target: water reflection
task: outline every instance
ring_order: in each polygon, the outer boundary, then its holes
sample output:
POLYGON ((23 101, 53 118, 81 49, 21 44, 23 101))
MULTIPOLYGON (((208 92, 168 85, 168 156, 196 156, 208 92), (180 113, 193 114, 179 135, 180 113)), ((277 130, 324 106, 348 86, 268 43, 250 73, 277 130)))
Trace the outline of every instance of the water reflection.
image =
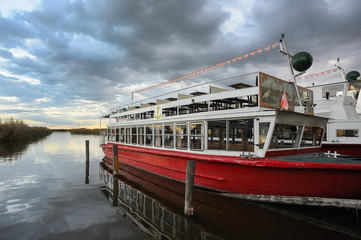
POLYGON ((277 239, 361 239, 361 222, 355 212, 343 209, 299 207, 293 208, 288 206, 255 204, 222 197, 214 193, 197 189, 194 190, 194 199, 195 215, 191 218, 183 217, 184 199, 184 185, 149 174, 126 166, 122 166, 120 177, 113 178, 104 160, 100 165, 100 178, 106 185, 101 187, 101 192, 122 217, 151 239, 277 239))
POLYGON ((191 223, 191 220, 186 218, 167 209, 154 199, 150 197, 138 190, 114 177, 111 176, 109 172, 106 172, 104 168, 101 168, 100 178, 108 185, 100 188, 101 191, 106 198, 111 202, 112 206, 119 209, 122 215, 130 224, 135 226, 147 236, 151 239, 194 239, 194 236, 199 236, 195 239, 219 239, 214 236, 210 235, 198 226, 191 223))
POLYGON ((31 142, 20 142, 12 143, 14 142, 7 143, 9 142, 3 142, 5 143, 0 143, 0 157, 2 160, 3 161, 11 161, 20 159, 21 157, 24 153, 31 142))

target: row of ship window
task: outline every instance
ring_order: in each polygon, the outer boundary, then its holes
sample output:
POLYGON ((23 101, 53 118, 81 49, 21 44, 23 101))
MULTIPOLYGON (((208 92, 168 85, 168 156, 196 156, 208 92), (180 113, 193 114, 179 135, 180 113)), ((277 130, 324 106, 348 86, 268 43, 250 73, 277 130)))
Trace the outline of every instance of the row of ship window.
POLYGON ((121 143, 159 147, 180 149, 184 150, 189 149, 191 150, 202 151, 206 149, 239 151, 253 151, 254 140, 253 133, 253 119, 247 119, 245 120, 229 120, 207 121, 207 134, 205 132, 206 130, 205 123, 188 123, 166 124, 143 125, 119 127, 112 127, 108 128, 108 140, 121 143), (206 135, 207 135, 207 144, 205 140, 206 135))
MULTIPOLYGON (((108 127, 107 140, 110 141, 121 143, 154 147, 174 149, 202 151, 206 149, 215 150, 238 151, 243 151, 254 152, 254 119, 240 119, 238 120, 226 120, 208 121, 204 123, 189 123, 161 124, 130 126, 114 127, 108 127)), ((280 124, 276 124, 269 147, 270 149, 283 148, 292 148, 312 146, 320 146, 323 129, 318 127, 305 127, 294 125, 280 124)), ((264 146, 270 125, 270 122, 259 122, 259 142, 258 146, 261 150, 264 146)))

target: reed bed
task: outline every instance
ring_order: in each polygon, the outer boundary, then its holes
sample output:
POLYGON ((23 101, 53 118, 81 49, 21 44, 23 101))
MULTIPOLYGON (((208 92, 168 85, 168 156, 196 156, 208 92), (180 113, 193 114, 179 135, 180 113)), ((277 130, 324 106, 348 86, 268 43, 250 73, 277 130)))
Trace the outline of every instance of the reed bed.
POLYGON ((49 135, 53 132, 49 129, 45 127, 29 126, 26 124, 21 120, 15 120, 12 118, 4 120, 0 119, 0 142, 6 142, 23 141, 40 139, 49 135))
POLYGON ((79 128, 74 128, 76 129, 71 129, 68 131, 72 134, 87 135, 99 135, 100 130, 99 129, 95 129, 79 128))

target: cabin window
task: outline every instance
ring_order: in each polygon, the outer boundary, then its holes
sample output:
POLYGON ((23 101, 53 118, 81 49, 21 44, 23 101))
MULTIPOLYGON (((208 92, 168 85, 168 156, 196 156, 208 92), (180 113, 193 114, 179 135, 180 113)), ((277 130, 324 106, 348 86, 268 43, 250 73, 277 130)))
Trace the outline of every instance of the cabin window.
POLYGON ((339 137, 356 137, 360 136, 358 134, 358 130, 354 129, 337 129, 336 132, 336 136, 339 137))
POLYGON ((174 126, 172 125, 165 125, 164 128, 164 147, 167 148, 173 148, 174 146, 174 126))
POLYGON ((120 142, 124 143, 125 141, 125 128, 121 128, 120 131, 120 142))
POLYGON ((190 149, 193 150, 204 150, 204 124, 202 123, 195 123, 190 125, 190 149))
POLYGON ((226 122, 227 121, 224 120, 220 121, 209 121, 208 124, 208 149, 226 150, 226 122))
POLYGON ((269 122, 260 122, 259 125, 259 149, 263 149, 264 147, 264 146, 268 132, 270 124, 269 122))
POLYGON ((153 119, 154 117, 154 111, 147 111, 146 113, 145 111, 144 119, 153 119))
POLYGON ((321 145, 321 141, 323 130, 322 128, 318 127, 314 127, 306 126, 304 129, 300 147, 313 146, 319 146, 321 145))
POLYGON ((110 141, 111 141, 111 128, 108 128, 107 131, 107 140, 110 141))
POLYGON ((115 131, 116 129, 116 142, 119 142, 120 128, 116 128, 115 131))
POLYGON ((131 131, 132 133, 132 139, 131 137, 132 144, 137 144, 137 128, 136 127, 132 127, 131 131))
POLYGON ((177 115, 177 107, 173 107, 171 108, 166 108, 162 110, 163 116, 173 116, 177 115))
POLYGON ((144 128, 143 126, 139 126, 138 129, 138 144, 140 145, 144 145, 144 128))
POLYGON ((131 133, 131 128, 129 127, 127 127, 126 130, 126 143, 129 144, 131 143, 131 134, 130 131, 131 133))
POLYGON ((152 138, 153 130, 153 126, 151 125, 147 125, 146 128, 146 145, 148 146, 152 146, 153 144, 153 136, 152 138))
POLYGON ((188 147, 188 137, 187 128, 187 124, 176 124, 176 148, 179 149, 187 149, 188 147))
POLYGON ((343 90, 344 86, 343 84, 335 84, 337 85, 327 86, 322 88, 322 98, 330 99, 328 98, 333 97, 334 97, 342 95, 343 90))
POLYGON ((297 138, 298 134, 302 128, 302 126, 293 125, 281 124, 276 124, 273 134, 270 146, 270 149, 285 148, 296 148, 297 146, 297 138))
POLYGON ((227 123, 229 123, 228 144, 228 150, 231 151, 254 151, 254 144, 253 123, 253 119, 246 119, 244 120, 232 120, 227 123))
POLYGON ((116 129, 114 126, 111 131, 112 131, 112 141, 115 141, 115 133, 116 129))
POLYGON ((347 92, 347 97, 349 97, 357 100, 360 92, 360 88, 355 87, 357 86, 349 85, 349 88, 347 92))
POLYGON ((154 128, 154 146, 157 147, 162 147, 162 131, 163 133, 162 125, 155 125, 154 128))
POLYGON ((191 113, 191 111, 190 111, 192 107, 190 106, 192 105, 181 105, 183 106, 179 106, 179 115, 182 115, 191 113))

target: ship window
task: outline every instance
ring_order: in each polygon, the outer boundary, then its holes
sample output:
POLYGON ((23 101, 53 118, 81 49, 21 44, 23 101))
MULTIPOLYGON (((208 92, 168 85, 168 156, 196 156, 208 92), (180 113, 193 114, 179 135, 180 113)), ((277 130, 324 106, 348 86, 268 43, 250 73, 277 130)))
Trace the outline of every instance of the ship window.
POLYGON ((147 111, 146 113, 145 111, 144 119, 153 119, 154 117, 154 111, 147 111))
POLYGON ((174 129, 173 125, 165 125, 164 128, 164 147, 169 148, 173 148, 174 146, 174 132, 173 134, 174 129))
POLYGON ((114 129, 116 130, 116 142, 119 142, 119 137, 120 129, 118 128, 114 129))
POLYGON ((115 133, 116 129, 114 126, 112 129, 112 141, 115 141, 115 133))
POLYGON ((204 150, 204 125, 205 124, 201 123, 190 124, 190 149, 193 150, 204 150))
POLYGON ((176 148, 179 149, 187 149, 188 147, 188 142, 187 125, 185 124, 176 124, 176 148))
POLYGON ((132 133, 132 144, 137 144, 137 128, 136 127, 132 127, 131 131, 132 133))
POLYGON ((264 147, 264 146, 268 132, 270 124, 269 122, 260 122, 259 125, 259 149, 263 149, 264 147))
POLYGON ((190 113, 191 105, 181 105, 183 106, 179 106, 179 115, 188 114, 190 113))
POLYGON ((138 144, 140 145, 144 145, 144 128, 143 126, 139 126, 138 129, 138 144))
POLYGON ((316 127, 312 127, 306 126, 304 129, 300 147, 311 146, 319 146, 321 145, 321 141, 323 130, 322 128, 316 127))
POLYGON ((130 131, 131 131, 130 127, 127 127, 126 130, 126 143, 129 144, 130 144, 131 140, 130 141, 131 136, 130 131))
POLYGON ((346 129, 337 129, 336 132, 336 136, 339 137, 358 137, 358 130, 346 129))
POLYGON ((224 120, 222 121, 209 121, 208 124, 208 149, 213 149, 226 150, 226 121, 224 120))
POLYGON ((121 128, 120 131, 120 142, 124 143, 125 141, 125 128, 121 128))
POLYGON ((153 129, 152 125, 148 125, 147 127, 146 125, 146 145, 148 146, 152 146, 153 144, 153 140, 152 136, 153 130, 151 129, 153 129))
POLYGON ((228 150, 233 151, 254 151, 253 119, 246 119, 244 120, 233 120, 229 121, 229 132, 228 137, 229 135, 228 144, 228 150))
POLYGON ((360 92, 360 88, 356 87, 357 86, 350 85, 348 90, 347 93, 347 97, 349 97, 357 100, 360 92))
POLYGON ((155 125, 154 128, 154 136, 155 140, 154 145, 156 147, 162 147, 162 125, 155 125))
POLYGON ((177 107, 172 107, 170 108, 165 108, 162 110, 163 116, 173 116, 177 115, 177 107))
POLYGON ((300 131, 302 128, 302 126, 293 125, 281 124, 276 124, 271 141, 270 145, 270 149, 285 148, 293 148, 297 147, 296 144, 297 136, 300 131))
POLYGON ((343 84, 335 84, 337 85, 327 86, 322 88, 322 98, 330 99, 328 98, 330 97, 335 97, 341 93, 342 96, 342 93, 344 86, 343 84))
POLYGON ((111 141, 111 128, 108 128, 107 131, 107 140, 110 141, 111 141))

